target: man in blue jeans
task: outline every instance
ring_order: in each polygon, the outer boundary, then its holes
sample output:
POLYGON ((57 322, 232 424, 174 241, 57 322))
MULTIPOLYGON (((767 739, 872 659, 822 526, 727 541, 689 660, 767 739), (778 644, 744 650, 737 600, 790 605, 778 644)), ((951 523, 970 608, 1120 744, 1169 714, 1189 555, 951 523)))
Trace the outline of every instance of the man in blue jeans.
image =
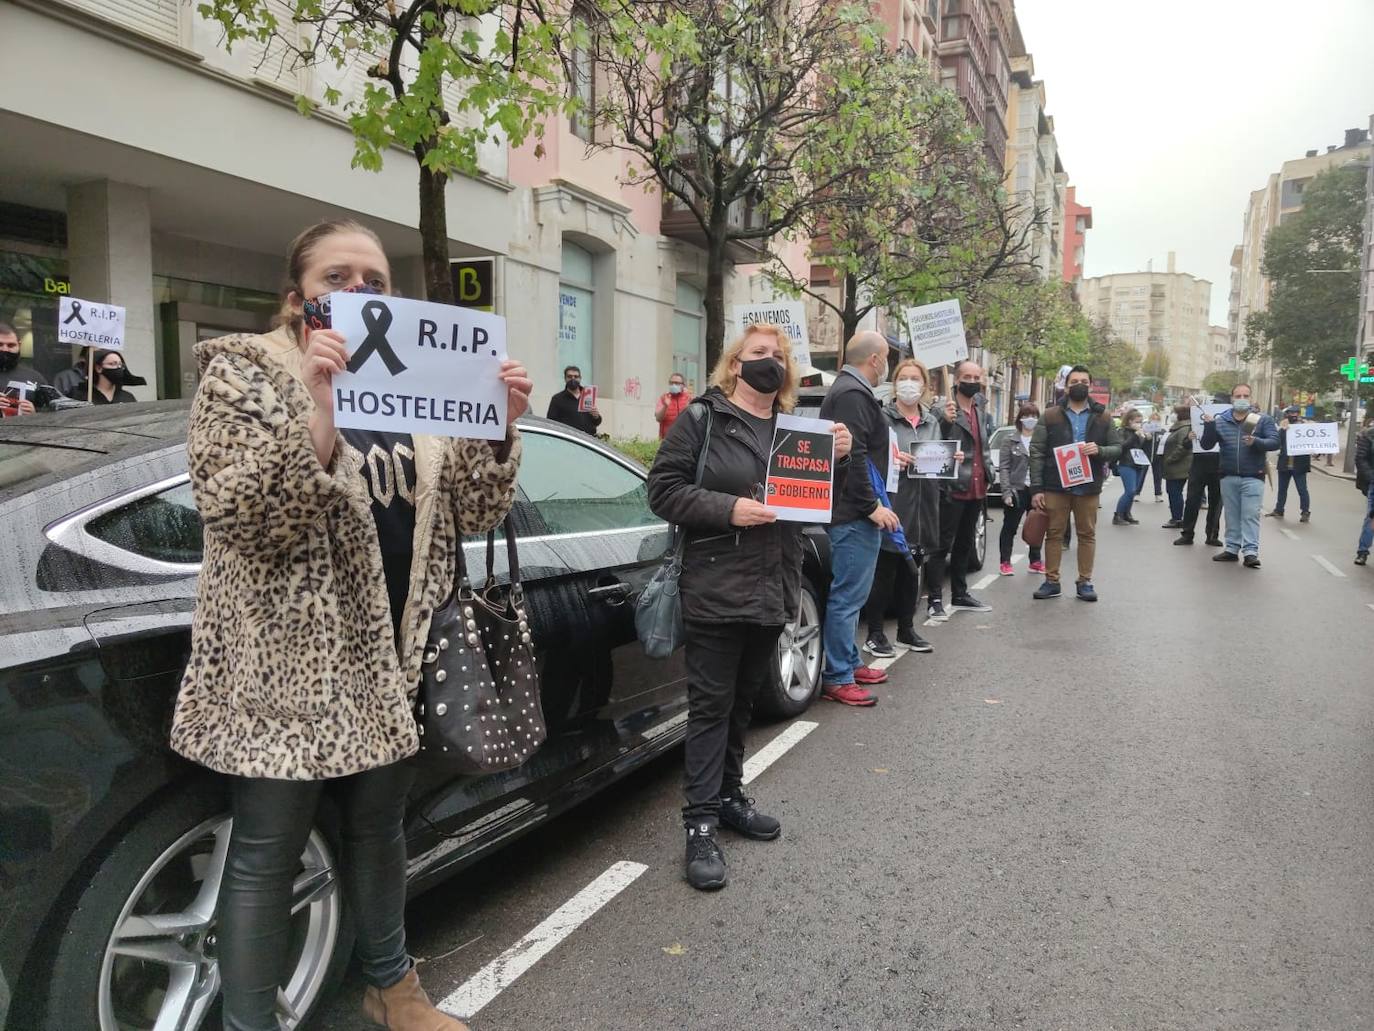
POLYGON ((1243 555, 1246 568, 1259 569, 1259 536, 1267 452, 1279 450, 1280 434, 1272 417, 1252 410, 1251 389, 1248 384, 1239 384, 1232 390, 1232 408, 1214 418, 1205 414, 1201 445, 1205 450, 1220 444, 1219 457, 1223 507, 1226 521, 1225 550, 1212 557, 1215 562, 1237 562, 1243 555))
POLYGON ((860 612, 869 597, 880 549, 882 531, 900 527, 899 517, 876 498, 867 467, 871 461, 885 479, 888 460, 888 425, 873 389, 884 380, 887 368, 887 342, 881 334, 864 330, 853 337, 845 348, 845 365, 831 387, 821 407, 820 417, 845 424, 851 431, 850 471, 834 498, 829 533, 832 571, 823 630, 825 658, 821 694, 832 701, 854 706, 873 706, 877 699, 867 687, 887 681, 886 673, 862 664, 855 638, 860 612))

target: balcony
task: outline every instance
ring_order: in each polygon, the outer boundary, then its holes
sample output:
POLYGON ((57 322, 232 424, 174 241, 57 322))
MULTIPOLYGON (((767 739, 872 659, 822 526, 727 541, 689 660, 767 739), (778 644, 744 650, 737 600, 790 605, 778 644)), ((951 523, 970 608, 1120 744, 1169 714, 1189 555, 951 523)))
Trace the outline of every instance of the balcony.
POLYGON ((949 54, 970 53, 980 70, 987 68, 989 56, 985 30, 981 22, 971 13, 947 14, 943 19, 941 35, 941 54, 949 54))
MULTIPOLYGON (((675 195, 665 192, 660 220, 660 233, 666 237, 682 241, 704 250, 707 246, 706 234, 696 217, 675 195)), ((761 262, 767 254, 767 239, 733 240, 726 246, 726 258, 734 264, 753 264, 761 262)), ((739 200, 730 206, 726 222, 734 229, 752 228, 762 225, 762 220, 754 201, 739 200)))

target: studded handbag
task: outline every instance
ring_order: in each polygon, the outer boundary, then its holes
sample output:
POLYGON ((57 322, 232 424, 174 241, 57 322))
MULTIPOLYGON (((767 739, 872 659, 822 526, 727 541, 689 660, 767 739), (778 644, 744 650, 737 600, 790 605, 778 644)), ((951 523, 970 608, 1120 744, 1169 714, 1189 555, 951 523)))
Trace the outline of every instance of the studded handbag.
POLYGON ((482 774, 519 766, 537 751, 547 734, 540 704, 539 681, 520 573, 514 528, 508 514, 504 525, 510 583, 498 586, 494 577, 495 529, 487 533, 487 578, 481 590, 474 590, 468 576, 463 546, 457 546, 451 596, 434 614, 422 659, 421 678, 415 709, 421 758, 459 773, 482 774))

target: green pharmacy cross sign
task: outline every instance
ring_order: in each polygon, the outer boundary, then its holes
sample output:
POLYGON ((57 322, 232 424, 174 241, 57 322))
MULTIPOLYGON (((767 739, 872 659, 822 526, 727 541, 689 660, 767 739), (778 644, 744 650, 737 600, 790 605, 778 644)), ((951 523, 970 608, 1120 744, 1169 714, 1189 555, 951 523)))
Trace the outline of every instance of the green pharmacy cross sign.
POLYGON ((1370 375, 1370 365, 1361 362, 1356 358, 1351 358, 1340 368, 1340 372, 1349 380, 1353 382, 1357 380, 1362 383, 1374 383, 1374 375, 1370 375))

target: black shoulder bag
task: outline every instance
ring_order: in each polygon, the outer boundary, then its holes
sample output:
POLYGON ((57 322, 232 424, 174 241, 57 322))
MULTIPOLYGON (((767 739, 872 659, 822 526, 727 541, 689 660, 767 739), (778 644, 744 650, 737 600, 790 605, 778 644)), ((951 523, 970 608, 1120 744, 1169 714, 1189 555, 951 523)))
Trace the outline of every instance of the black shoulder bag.
MULTIPOLYGON (((636 633, 648 657, 657 659, 668 658, 685 639, 679 583, 686 541, 686 529, 678 525, 674 530, 674 542, 662 565, 643 590, 636 604, 635 619, 636 633)), ((699 486, 703 479, 711 435, 712 411, 709 403, 703 403, 705 431, 697 462, 694 483, 699 486)), ((689 406, 687 412, 690 418, 695 406, 689 406)))
POLYGON ((420 756, 460 773, 481 774, 519 766, 535 753, 546 737, 534 651, 521 582, 514 526, 508 513, 504 523, 509 569, 509 585, 497 586, 494 574, 495 528, 487 533, 487 579, 481 591, 474 591, 468 577, 462 542, 457 544, 452 592, 446 602, 434 614, 422 659, 421 676, 415 711, 420 743, 420 756))

